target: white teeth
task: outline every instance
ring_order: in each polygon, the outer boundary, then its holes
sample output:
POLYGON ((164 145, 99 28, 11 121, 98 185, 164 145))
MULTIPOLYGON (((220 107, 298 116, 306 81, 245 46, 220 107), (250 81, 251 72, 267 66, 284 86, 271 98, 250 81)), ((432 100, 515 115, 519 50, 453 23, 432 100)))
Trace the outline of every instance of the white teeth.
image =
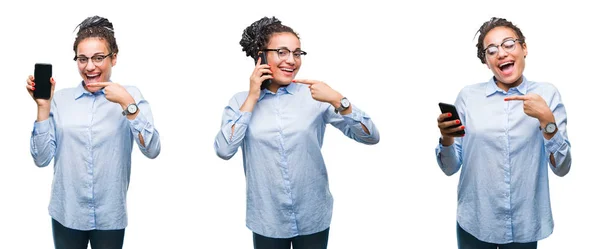
POLYGON ((281 68, 281 70, 291 72, 293 72, 293 69, 287 68, 281 68))
POLYGON ((500 63, 500 67, 502 67, 509 64, 514 63, 512 62, 506 62, 501 64, 500 63))

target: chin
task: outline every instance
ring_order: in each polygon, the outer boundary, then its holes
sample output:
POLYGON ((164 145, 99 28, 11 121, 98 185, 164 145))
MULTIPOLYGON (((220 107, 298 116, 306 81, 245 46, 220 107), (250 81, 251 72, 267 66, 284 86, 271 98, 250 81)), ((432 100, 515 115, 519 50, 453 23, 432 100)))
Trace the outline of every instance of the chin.
POLYGON ((513 76, 508 77, 500 78, 502 77, 497 77, 495 78, 501 82, 501 83, 508 84, 513 84, 517 82, 522 77, 518 76, 520 77, 513 76))
POLYGON ((284 81, 278 80, 273 80, 273 82, 277 84, 282 86, 286 86, 290 84, 291 83, 291 79, 287 80, 282 80, 284 81))

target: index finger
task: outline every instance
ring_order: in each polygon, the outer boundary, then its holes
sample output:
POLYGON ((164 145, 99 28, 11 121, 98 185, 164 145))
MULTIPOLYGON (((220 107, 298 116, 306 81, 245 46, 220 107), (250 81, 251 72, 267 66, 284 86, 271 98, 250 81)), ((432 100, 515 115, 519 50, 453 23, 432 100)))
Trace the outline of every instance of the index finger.
POLYGON ((516 96, 511 96, 504 98, 505 101, 518 100, 526 100, 529 98, 526 96, 514 95, 516 96))
POLYGON ((304 84, 308 85, 312 85, 317 83, 320 82, 315 80, 301 79, 293 79, 295 80, 291 80, 293 81, 291 82, 304 84))
POLYGON ((262 60, 261 56, 258 56, 258 58, 256 62, 256 66, 259 66, 261 64, 262 60))
POLYGON ((86 85, 89 87, 105 87, 111 84, 111 82, 98 82, 96 83, 90 83, 86 85))
POLYGON ((449 112, 447 113, 443 113, 439 115, 437 121, 440 122, 441 122, 448 118, 452 116, 453 115, 449 112))

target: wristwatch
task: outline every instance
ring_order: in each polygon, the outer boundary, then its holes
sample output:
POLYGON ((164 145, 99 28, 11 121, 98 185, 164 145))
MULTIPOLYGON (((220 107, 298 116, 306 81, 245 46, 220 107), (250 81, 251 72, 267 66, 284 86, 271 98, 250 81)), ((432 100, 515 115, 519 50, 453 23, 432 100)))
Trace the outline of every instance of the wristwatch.
POLYGON ((540 128, 544 133, 549 134, 554 134, 557 130, 557 128, 556 123, 552 122, 549 122, 546 126, 546 127, 542 129, 540 126, 540 128))
POLYGON ((348 99, 345 97, 343 97, 340 101, 340 107, 337 107, 335 110, 335 112, 336 114, 345 110, 349 108, 350 107, 350 103, 348 99))
POLYGON ((138 110, 138 105, 137 107, 136 103, 131 103, 133 104, 129 104, 126 109, 122 111, 123 116, 127 115, 131 115, 136 113, 138 110))

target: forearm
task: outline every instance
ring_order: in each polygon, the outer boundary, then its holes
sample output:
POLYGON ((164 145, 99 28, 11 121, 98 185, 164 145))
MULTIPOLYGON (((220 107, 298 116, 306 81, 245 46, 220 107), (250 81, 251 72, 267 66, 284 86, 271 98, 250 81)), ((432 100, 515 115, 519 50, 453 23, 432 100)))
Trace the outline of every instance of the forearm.
POLYGON ((160 153, 161 148, 160 137, 159 133, 151 122, 142 114, 141 114, 139 110, 136 114, 136 118, 132 120, 129 120, 130 125, 130 129, 139 148, 142 153, 147 157, 152 159, 157 157, 160 153))
POLYGON ((239 111, 244 112, 252 112, 254 108, 257 103, 259 96, 252 95, 248 95, 246 99, 242 105, 239 109, 239 111))
POLYGON ((547 153, 547 158, 551 168, 554 173, 559 176, 564 176, 569 172, 571 163, 570 150, 570 144, 566 136, 566 115, 561 107, 556 112, 561 121, 557 123, 557 119, 552 111, 549 109, 538 118, 540 125, 540 129, 545 130, 545 129, 549 123, 556 123, 556 130, 552 133, 547 133, 543 131, 542 132, 544 139, 544 143, 547 153))
POLYGON ((234 112, 229 106, 226 110, 224 116, 226 116, 221 128, 215 138, 214 147, 216 154, 221 158, 225 160, 229 159, 235 155, 239 147, 242 143, 245 137, 246 130, 251 117, 252 113, 248 112, 234 112), (231 118, 227 118, 227 116, 231 116, 231 118))
POLYGON ((448 146, 444 146, 441 142, 436 149, 436 157, 438 165, 445 174, 449 176, 455 174, 459 170, 462 163, 460 156, 460 146, 454 143, 448 146))
MULTIPOLYGON (((333 121, 332 124, 342 131, 345 135, 361 143, 368 144, 377 144, 380 138, 378 130, 373 122, 369 116, 356 107, 352 108, 351 107, 342 112, 341 111, 342 117, 342 121, 333 121)), ((337 119, 338 115, 330 113, 329 115, 333 115, 333 120, 337 119)))
MULTIPOLYGON (((125 99, 119 102, 120 107, 121 105, 122 110, 126 110, 127 107, 131 104, 135 103, 137 104, 132 96, 130 96, 125 99)), ((140 112, 138 108, 138 111, 132 114, 126 115, 126 118, 130 120, 134 120, 138 115, 140 112)), ((142 138, 141 138, 142 140, 144 139, 142 138)), ((138 107, 139 109, 139 106, 138 107)))
POLYGON ((571 163, 570 142, 564 137, 563 133, 556 132, 551 139, 544 141, 544 144, 548 161, 549 161, 551 170, 558 176, 564 176, 570 171, 571 163))
POLYGON ((44 121, 35 123, 30 140, 30 152, 35 164, 39 167, 43 167, 48 165, 53 158, 55 154, 56 148, 56 142, 54 136, 53 126, 49 123, 52 121, 47 118, 44 121))
POLYGON ((44 121, 48 119, 50 114, 50 109, 52 109, 48 106, 49 107, 43 106, 38 106, 37 111, 37 117, 36 121, 39 122, 44 121))
MULTIPOLYGON (((341 115, 347 115, 352 113, 352 105, 351 105, 345 110, 340 112, 341 115)), ((372 134, 371 133, 365 124, 361 123, 361 128, 364 130, 362 131, 368 135, 372 134)))

